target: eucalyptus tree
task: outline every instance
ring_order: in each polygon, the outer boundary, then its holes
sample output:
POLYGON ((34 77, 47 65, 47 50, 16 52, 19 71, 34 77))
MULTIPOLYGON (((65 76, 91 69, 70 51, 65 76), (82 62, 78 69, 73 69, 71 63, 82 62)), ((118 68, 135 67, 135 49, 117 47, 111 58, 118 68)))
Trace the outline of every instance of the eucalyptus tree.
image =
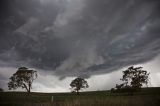
POLYGON ((16 73, 15 73, 9 78, 10 80, 8 84, 8 86, 9 90, 14 89, 20 88, 25 89, 26 89, 27 92, 30 93, 32 86, 33 81, 37 78, 37 71, 28 69, 29 68, 24 67, 20 67, 20 69, 19 67, 16 73))

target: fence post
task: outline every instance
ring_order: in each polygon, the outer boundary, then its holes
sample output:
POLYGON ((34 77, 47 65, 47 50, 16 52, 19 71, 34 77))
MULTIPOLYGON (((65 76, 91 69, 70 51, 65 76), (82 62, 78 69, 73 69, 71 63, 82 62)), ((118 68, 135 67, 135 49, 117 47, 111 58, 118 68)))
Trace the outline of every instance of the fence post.
POLYGON ((53 102, 53 96, 51 96, 51 102, 53 102))

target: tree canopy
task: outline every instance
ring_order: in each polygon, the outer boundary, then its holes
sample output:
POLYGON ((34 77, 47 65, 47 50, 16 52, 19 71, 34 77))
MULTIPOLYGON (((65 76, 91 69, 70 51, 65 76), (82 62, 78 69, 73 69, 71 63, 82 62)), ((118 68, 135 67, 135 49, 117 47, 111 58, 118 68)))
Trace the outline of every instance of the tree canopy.
POLYGON ((18 69, 16 73, 15 73, 9 78, 10 80, 8 84, 8 86, 9 90, 14 89, 16 89, 20 87, 23 89, 25 88, 28 93, 30 93, 30 89, 31 91, 33 81, 37 78, 37 71, 33 70, 29 70, 29 69, 25 67, 21 67, 19 68, 18 69))
POLYGON ((120 91, 126 91, 124 90, 131 91, 135 91, 140 90, 143 85, 147 85, 149 80, 149 74, 151 74, 146 72, 148 71, 141 69, 144 67, 134 67, 132 66, 127 69, 128 70, 123 71, 123 75, 121 79, 120 80, 124 82, 121 84, 116 84, 116 89, 120 91))
POLYGON ((89 86, 86 80, 82 78, 81 78, 77 77, 79 78, 74 79, 71 83, 70 85, 72 90, 75 92, 77 92, 78 96, 79 94, 79 90, 86 88, 90 87, 89 86))
POLYGON ((134 69, 133 65, 131 68, 130 66, 127 70, 123 71, 123 76, 121 80, 125 82, 128 86, 129 83, 131 87, 134 88, 141 88, 144 84, 147 85, 148 84, 149 76, 150 73, 146 73, 148 72, 146 70, 142 70, 143 67, 135 67, 134 69))
POLYGON ((0 90, 0 92, 3 92, 4 91, 1 87, 0 90))

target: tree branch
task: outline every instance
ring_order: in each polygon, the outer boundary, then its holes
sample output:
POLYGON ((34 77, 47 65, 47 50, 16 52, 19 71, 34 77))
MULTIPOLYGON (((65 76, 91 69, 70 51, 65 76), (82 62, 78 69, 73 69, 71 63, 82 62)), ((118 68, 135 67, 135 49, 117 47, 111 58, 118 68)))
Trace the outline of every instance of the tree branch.
POLYGON ((24 87, 27 91, 28 93, 29 91, 29 90, 26 85, 27 84, 23 83, 24 87))

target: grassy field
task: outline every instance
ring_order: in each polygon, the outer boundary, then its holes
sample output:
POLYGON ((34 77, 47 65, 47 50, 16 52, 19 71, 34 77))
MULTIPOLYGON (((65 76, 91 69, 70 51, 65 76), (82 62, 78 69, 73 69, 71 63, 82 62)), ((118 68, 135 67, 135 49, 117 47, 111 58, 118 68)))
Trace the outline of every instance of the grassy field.
POLYGON ((0 92, 0 106, 160 106, 160 88, 143 88, 141 92, 135 93, 132 96, 127 94, 128 93, 110 93, 110 91, 104 91, 86 92, 82 92, 78 97, 76 94, 72 93, 32 93, 29 95, 23 92, 0 92), (53 101, 51 101, 52 99, 52 95, 53 97, 53 101))

